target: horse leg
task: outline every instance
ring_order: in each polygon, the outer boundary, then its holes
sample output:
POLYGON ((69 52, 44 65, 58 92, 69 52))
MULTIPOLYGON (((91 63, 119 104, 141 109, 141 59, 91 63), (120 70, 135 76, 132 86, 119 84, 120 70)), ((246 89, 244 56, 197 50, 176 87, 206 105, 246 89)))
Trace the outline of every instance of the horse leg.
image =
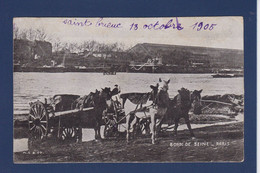
POLYGON ((148 135, 150 134, 150 129, 149 124, 150 126, 150 120, 148 118, 145 123, 145 134, 148 135))
POLYGON ((98 124, 96 124, 94 129, 95 131, 95 139, 98 140, 99 139, 98 132, 98 124))
MULTIPOLYGON (((101 138, 101 132, 100 132, 101 131, 101 127, 103 122, 102 116, 99 118, 99 121, 98 121, 98 136, 99 136, 99 139, 103 139, 101 138)), ((101 114, 102 115, 102 114, 101 114)))
POLYGON ((158 119, 158 125, 156 125, 156 136, 159 135, 160 135, 161 131, 162 122, 164 121, 164 117, 160 117, 162 118, 158 119))
POLYGON ((126 136, 127 144, 129 141, 129 132, 130 120, 131 116, 129 113, 127 117, 126 115, 126 136))
POLYGON ((97 127, 95 125, 94 129, 95 133, 95 140, 99 139, 98 138, 97 131, 97 127))
POLYGON ((156 126, 155 122, 156 124, 155 119, 155 114, 152 113, 151 116, 151 120, 150 127, 152 135, 151 134, 152 144, 155 144, 155 124, 156 126))
POLYGON ((132 133, 133 138, 135 138, 136 133, 135 135, 136 131, 136 129, 137 117, 134 117, 133 121, 131 122, 130 129, 132 133))
POLYGON ((76 142, 81 143, 82 141, 82 127, 80 125, 77 132, 78 136, 78 141, 76 142))
POLYGON ((156 132, 155 130, 156 134, 155 132, 156 138, 159 134, 161 129, 161 122, 160 121, 162 120, 158 119, 158 121, 155 126, 156 126, 156 132))
POLYGON ((97 119, 97 123, 96 121, 94 129, 95 131, 95 139, 98 140, 96 139, 101 139, 100 130, 100 124, 97 119))
POLYGON ((101 139, 100 128, 100 124, 98 122, 97 129, 97 135, 98 139, 101 139))
POLYGON ((187 115, 185 115, 184 119, 185 117, 185 123, 186 123, 189 130, 192 138, 195 138, 195 136, 192 129, 191 128, 189 117, 188 113, 187 115))
POLYGON ((179 117, 177 118, 176 116, 175 121, 174 134, 176 137, 177 135, 177 130, 180 117, 179 119, 179 117))

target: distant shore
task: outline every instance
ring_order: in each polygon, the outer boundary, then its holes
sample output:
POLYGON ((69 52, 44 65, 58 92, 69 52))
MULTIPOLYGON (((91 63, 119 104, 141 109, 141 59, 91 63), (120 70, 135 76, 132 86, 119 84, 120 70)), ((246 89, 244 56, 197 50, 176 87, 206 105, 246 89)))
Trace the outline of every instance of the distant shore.
POLYGON ((13 71, 16 72, 46 72, 51 73, 70 72, 88 72, 107 73, 105 74, 121 72, 134 73, 186 73, 190 74, 195 73, 193 74, 204 73, 214 73, 212 69, 184 68, 174 68, 166 66, 162 66, 156 69, 148 68, 147 68, 140 70, 136 70, 129 68, 123 68, 111 70, 110 68, 106 67, 89 67, 81 69, 77 68, 72 68, 52 67, 48 68, 40 67, 14 67, 13 71))

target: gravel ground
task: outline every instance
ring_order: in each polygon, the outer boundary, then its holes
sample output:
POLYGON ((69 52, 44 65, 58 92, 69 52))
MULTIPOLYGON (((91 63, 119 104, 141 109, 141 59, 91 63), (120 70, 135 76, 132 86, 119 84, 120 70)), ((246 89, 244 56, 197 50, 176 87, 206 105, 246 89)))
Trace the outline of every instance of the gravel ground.
POLYGON ((191 139, 188 131, 184 130, 179 132, 177 137, 173 136, 172 132, 167 132, 159 137, 156 144, 152 145, 149 137, 144 137, 144 136, 134 139, 127 145, 125 138, 117 139, 112 139, 86 142, 69 144, 59 144, 48 141, 39 148, 40 152, 36 153, 20 152, 14 153, 14 163, 38 163, 61 162, 213 162, 239 162, 243 161, 244 155, 244 138, 243 134, 244 128, 243 122, 224 125, 213 126, 196 129, 194 129, 194 133, 197 139, 191 139))

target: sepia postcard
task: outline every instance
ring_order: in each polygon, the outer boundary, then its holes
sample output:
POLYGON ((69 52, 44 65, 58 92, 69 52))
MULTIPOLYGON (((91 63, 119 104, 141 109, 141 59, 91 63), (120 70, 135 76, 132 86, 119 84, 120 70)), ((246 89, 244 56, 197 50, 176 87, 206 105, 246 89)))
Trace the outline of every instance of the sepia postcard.
POLYGON ((13 163, 101 163, 105 162, 114 163, 137 163, 212 162, 244 162, 244 24, 243 17, 225 17, 183 17, 115 18, 89 17, 73 18, 69 17, 65 18, 44 17, 34 18, 21 17, 13 18, 13 127, 13 163))

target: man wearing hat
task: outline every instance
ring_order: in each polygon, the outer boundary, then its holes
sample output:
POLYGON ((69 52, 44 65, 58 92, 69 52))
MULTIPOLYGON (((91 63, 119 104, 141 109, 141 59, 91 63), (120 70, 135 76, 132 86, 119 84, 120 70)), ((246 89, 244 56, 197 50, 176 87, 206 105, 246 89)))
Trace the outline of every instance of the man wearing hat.
POLYGON ((111 95, 112 96, 119 94, 120 92, 118 85, 117 84, 113 87, 116 87, 112 90, 111 95))
POLYGON ((111 94, 112 98, 112 100, 114 100, 117 105, 117 107, 120 107, 121 103, 120 102, 120 97, 119 96, 120 90, 117 84, 113 87, 116 87, 112 90, 111 94))

